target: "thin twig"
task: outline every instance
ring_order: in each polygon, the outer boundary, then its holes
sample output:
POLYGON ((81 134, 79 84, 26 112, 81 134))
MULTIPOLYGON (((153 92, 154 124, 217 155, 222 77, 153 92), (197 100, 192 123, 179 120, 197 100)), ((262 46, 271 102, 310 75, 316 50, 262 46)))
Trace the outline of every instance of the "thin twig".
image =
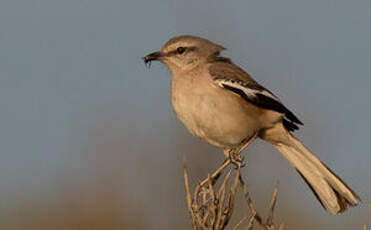
POLYGON ((217 219, 216 226, 218 229, 222 229, 221 227, 223 224, 223 218, 222 214, 224 214, 224 206, 225 200, 226 186, 227 182, 231 175, 231 170, 230 170, 225 177, 223 182, 220 188, 218 194, 219 200, 218 211, 219 209, 217 219))
POLYGON ((242 223, 246 220, 247 220, 248 217, 246 216, 244 217, 237 223, 233 229, 233 230, 237 230, 239 226, 241 226, 242 223))
POLYGON ((256 216, 256 213, 254 213, 250 218, 249 224, 247 225, 246 230, 252 230, 254 225, 254 223, 256 219, 255 220, 256 216))
POLYGON ((274 226, 273 225, 273 219, 274 211, 276 203, 277 196, 278 190, 279 182, 277 181, 272 197, 270 206, 269 210, 269 214, 266 221, 266 225, 270 227, 274 226))
POLYGON ((254 205, 253 204, 252 200, 249 195, 248 188, 248 187, 243 180, 241 176, 240 177, 240 184, 243 190, 244 195, 249 207, 250 211, 254 217, 254 218, 260 225, 264 224, 262 223, 262 219, 261 217, 257 212, 254 205))
POLYGON ((185 183, 186 196, 187 202, 188 211, 190 216, 191 220, 192 229, 195 230, 197 229, 196 222, 196 221, 193 214, 192 205, 192 200, 189 185, 188 173, 187 172, 185 160, 183 160, 184 177, 185 183))
POLYGON ((211 181, 210 176, 208 182, 209 186, 210 202, 210 206, 208 210, 211 214, 210 223, 211 229, 214 229, 215 225, 216 215, 216 199, 215 194, 213 189, 213 185, 211 181))
POLYGON ((236 173, 233 184, 232 185, 230 190, 230 194, 228 202, 228 206, 226 209, 226 214, 225 218, 224 225, 227 225, 233 213, 234 207, 234 205, 235 195, 238 187, 240 174, 241 166, 242 165, 238 165, 238 167, 236 171, 236 173))
MULTIPOLYGON (((211 179, 213 180, 218 177, 227 166, 231 163, 230 159, 228 159, 211 175, 211 179)), ((209 180, 209 178, 204 179, 202 182, 201 181, 199 185, 202 186, 206 184, 209 180)))

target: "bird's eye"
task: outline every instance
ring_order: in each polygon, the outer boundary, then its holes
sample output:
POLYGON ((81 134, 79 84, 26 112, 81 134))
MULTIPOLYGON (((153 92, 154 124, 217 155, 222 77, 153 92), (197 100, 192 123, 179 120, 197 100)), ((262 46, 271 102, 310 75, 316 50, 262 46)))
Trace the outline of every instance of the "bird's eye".
POLYGON ((178 47, 177 49, 177 53, 180 54, 184 53, 185 52, 185 48, 183 47, 178 47))

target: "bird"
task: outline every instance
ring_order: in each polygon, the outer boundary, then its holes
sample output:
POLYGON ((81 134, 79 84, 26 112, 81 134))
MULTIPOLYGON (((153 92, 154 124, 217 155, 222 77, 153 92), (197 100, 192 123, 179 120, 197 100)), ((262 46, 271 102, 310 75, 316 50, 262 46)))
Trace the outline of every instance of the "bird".
POLYGON ((180 35, 172 38, 165 43, 160 50, 149 54, 143 57, 144 63, 149 64, 153 61, 160 61, 169 69, 172 76, 171 83, 171 103, 177 117, 191 133, 212 145, 222 149, 228 162, 234 162, 242 160, 238 156, 252 141, 259 138, 273 145, 289 162, 297 171, 308 185, 325 210, 332 214, 338 214, 344 212, 350 206, 356 206, 361 202, 358 195, 316 156, 295 137, 292 133, 303 124, 280 100, 277 96, 254 80, 250 75, 228 58, 220 54, 226 48, 204 38, 191 35, 180 35))

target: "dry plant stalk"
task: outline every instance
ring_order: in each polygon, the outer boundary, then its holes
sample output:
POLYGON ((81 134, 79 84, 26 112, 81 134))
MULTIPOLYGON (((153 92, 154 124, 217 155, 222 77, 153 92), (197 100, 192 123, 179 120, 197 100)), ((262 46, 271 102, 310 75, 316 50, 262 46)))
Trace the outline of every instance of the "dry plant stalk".
POLYGON ((230 169, 218 187, 216 185, 222 172, 219 172, 219 175, 215 175, 215 173, 196 186, 192 196, 189 184, 188 174, 185 162, 184 163, 184 178, 186 194, 187 205, 190 218, 191 224, 193 230, 220 230, 225 229, 229 222, 233 213, 236 193, 239 186, 241 187, 249 209, 249 215, 241 219, 233 229, 236 230, 241 228, 245 222, 244 229, 249 230, 253 229, 255 222, 266 230, 283 230, 283 222, 277 228, 273 222, 273 217, 278 191, 278 182, 274 191, 269 209, 269 214, 265 222, 256 210, 248 191, 248 187, 241 176, 241 164, 236 162, 236 168, 233 173, 230 169), (248 220, 247 224, 245 223, 248 220))

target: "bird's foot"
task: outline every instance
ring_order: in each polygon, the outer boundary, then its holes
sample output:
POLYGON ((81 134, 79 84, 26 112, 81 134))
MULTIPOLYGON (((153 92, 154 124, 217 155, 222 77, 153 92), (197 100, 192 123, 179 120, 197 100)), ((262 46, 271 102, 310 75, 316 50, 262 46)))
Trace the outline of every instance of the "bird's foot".
POLYGON ((238 152, 236 151, 230 150, 228 155, 228 159, 226 159, 226 161, 229 160, 235 167, 235 169, 241 168, 245 166, 244 162, 243 164, 244 159, 243 155, 242 157, 239 151, 238 152))

